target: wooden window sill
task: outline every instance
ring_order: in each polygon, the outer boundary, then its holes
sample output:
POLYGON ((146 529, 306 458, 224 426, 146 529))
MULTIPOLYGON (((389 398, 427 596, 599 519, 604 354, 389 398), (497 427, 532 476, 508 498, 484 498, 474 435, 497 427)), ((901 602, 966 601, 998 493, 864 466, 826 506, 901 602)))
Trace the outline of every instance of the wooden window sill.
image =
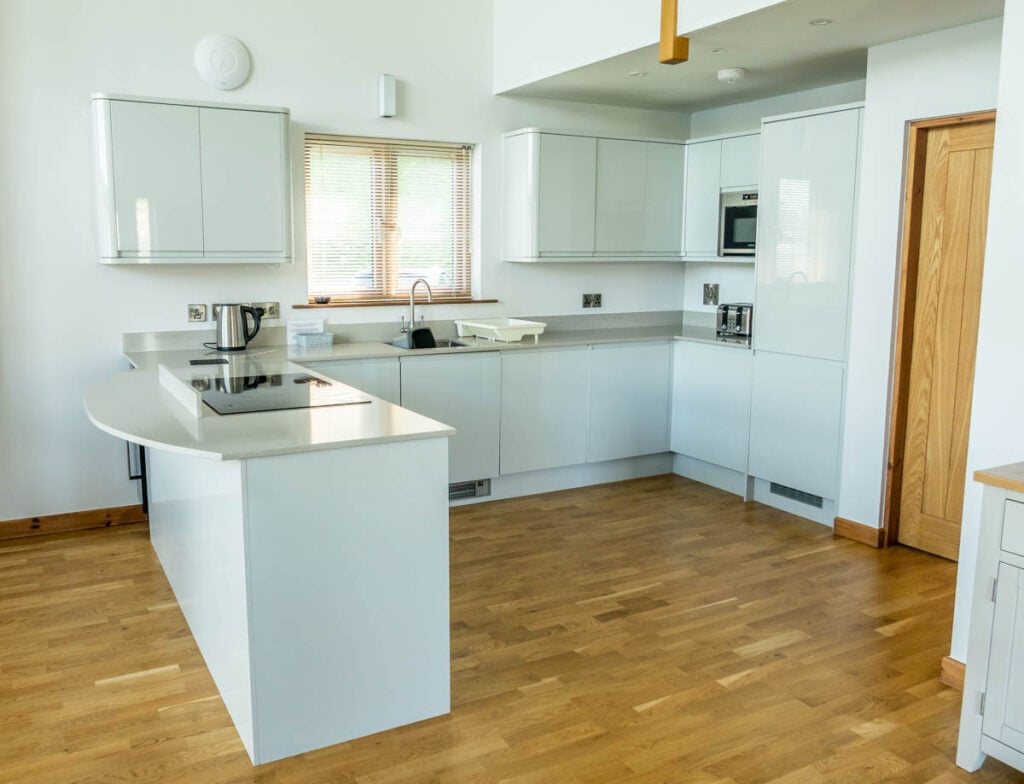
MULTIPOLYGON (((294 309, 312 309, 335 308, 399 306, 408 306, 409 302, 407 297, 405 299, 381 301, 334 301, 324 304, 308 303, 293 305, 294 309)), ((463 304, 490 304, 499 303, 498 299, 446 299, 434 298, 431 302, 417 297, 415 305, 420 306, 463 304)))

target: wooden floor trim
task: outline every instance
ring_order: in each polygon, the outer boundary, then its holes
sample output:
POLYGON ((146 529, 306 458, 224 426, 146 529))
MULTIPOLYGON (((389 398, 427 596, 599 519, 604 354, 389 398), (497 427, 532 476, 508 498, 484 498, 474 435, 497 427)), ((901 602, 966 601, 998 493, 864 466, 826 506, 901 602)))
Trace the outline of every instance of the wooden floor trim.
POLYGON ((853 540, 874 548, 882 548, 886 546, 887 540, 885 528, 877 528, 859 523, 840 517, 834 517, 834 536, 853 540))
POLYGON ((143 512, 141 504, 132 505, 7 520, 0 521, 0 541, 35 536, 148 522, 148 516, 143 512))
POLYGON ((966 664, 949 656, 942 658, 939 681, 952 688, 962 691, 964 687, 966 664))

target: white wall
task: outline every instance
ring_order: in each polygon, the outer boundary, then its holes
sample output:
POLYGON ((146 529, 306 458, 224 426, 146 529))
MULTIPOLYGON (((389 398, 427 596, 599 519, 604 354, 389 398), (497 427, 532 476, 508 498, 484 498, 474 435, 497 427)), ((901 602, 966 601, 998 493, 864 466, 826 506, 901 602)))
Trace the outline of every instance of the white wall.
MULTIPOLYGON (((660 0, 494 0, 494 92, 499 93, 557 74, 657 43, 660 35, 660 0)), ((732 0, 728 4, 717 0, 688 0, 680 5, 678 29, 681 35, 779 3, 783 0, 732 0)))
POLYGON ((754 289, 754 268, 752 264, 739 263, 687 262, 685 265, 684 310, 713 313, 717 311, 717 306, 703 306, 703 283, 719 283, 719 303, 752 302, 754 289))
POLYGON ((995 19, 874 47, 869 50, 853 275, 846 400, 838 516, 869 526, 880 526, 885 475, 895 301, 900 251, 906 123, 910 120, 995 108, 998 81, 1001 20, 995 19))
POLYGON ((992 183, 968 455, 968 478, 961 540, 951 656, 961 661, 965 661, 975 572, 975 561, 980 528, 981 487, 971 479, 976 470, 1024 460, 1024 409, 1021 391, 1024 387, 1024 364, 1021 351, 1020 298, 1024 288, 1024 266, 1021 262, 1018 229, 1020 199, 1019 187, 1024 175, 1024 93, 1021 89, 1021 76, 1024 72, 1024 50, 1018 45, 1024 32, 1024 0, 1005 0, 1003 33, 992 183))
MULTIPOLYGON (((288 306, 305 301, 304 237, 301 219, 295 225, 297 263, 283 267, 104 267, 95 261, 88 97, 95 90, 291 107, 296 157, 305 130, 479 143, 482 194, 481 237, 482 295, 501 299, 499 306, 427 307, 427 319, 480 315, 565 314, 579 312, 581 292, 603 292, 605 311, 681 310, 683 273, 679 265, 513 265, 499 261, 500 133, 520 126, 686 138, 689 120, 682 114, 492 96, 492 4, 478 0, 393 0, 387 3, 338 3, 331 0, 300 0, 294 3, 191 0, 169 3, 4 0, 0 5, 0 222, 0 384, 0 520, 136 502, 135 484, 125 478, 123 445, 89 425, 82 409, 82 392, 90 382, 126 367, 120 351, 122 332, 184 329, 187 302, 280 300, 285 318, 296 315, 288 306), (226 95, 203 84, 192 69, 192 50, 200 38, 213 30, 239 36, 255 58, 253 77, 243 88, 226 95), (376 117, 376 76, 385 71, 399 77, 399 117, 387 121, 376 117)), ((399 321, 400 307, 328 310, 331 322, 399 321)), ((296 193, 301 199, 301 158, 295 157, 296 193)))
POLYGON ((762 118, 772 116, 862 101, 865 94, 865 80, 842 83, 699 111, 691 113, 691 139, 752 130, 759 130, 762 118))

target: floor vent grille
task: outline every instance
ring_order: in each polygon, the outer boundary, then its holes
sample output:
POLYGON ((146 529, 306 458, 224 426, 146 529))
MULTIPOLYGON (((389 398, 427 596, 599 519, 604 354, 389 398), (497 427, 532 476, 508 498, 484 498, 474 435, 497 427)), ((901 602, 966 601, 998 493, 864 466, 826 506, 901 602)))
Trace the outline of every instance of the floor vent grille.
POLYGON ((778 495, 819 509, 823 508, 823 498, 803 491, 772 482, 770 485, 770 493, 778 495))
POLYGON ((449 484, 448 500, 453 501, 469 498, 490 496, 491 492, 491 479, 483 479, 449 484))

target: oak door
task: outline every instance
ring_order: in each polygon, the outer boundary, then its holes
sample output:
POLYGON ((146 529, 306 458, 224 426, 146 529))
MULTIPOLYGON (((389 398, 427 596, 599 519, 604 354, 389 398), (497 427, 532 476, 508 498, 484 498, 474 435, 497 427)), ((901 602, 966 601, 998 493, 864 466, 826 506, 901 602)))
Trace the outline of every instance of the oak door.
POLYGON ((991 173, 994 120, 928 128, 917 142, 926 146, 916 152, 918 167, 923 163, 922 187, 913 189, 911 209, 919 209, 919 220, 912 221, 908 245, 908 273, 917 276, 912 287, 908 281, 907 297, 912 296, 912 338, 905 330, 903 339, 911 341, 898 524, 898 542, 955 560, 958 554, 966 473, 966 461, 991 173))

